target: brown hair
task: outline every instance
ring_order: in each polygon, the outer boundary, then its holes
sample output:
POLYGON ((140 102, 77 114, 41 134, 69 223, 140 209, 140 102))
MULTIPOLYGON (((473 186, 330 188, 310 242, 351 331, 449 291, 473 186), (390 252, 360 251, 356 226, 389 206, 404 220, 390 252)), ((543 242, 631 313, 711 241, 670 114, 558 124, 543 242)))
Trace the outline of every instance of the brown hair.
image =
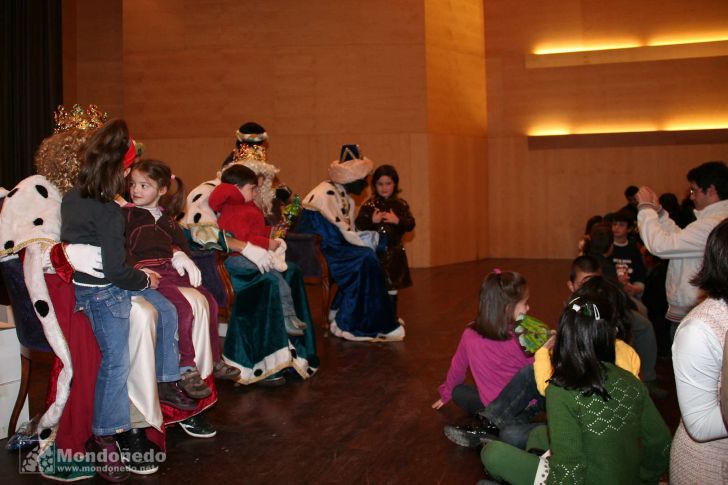
POLYGON ((89 141, 84 156, 84 161, 80 169, 78 182, 80 187, 80 193, 82 197, 96 199, 103 202, 113 201, 116 195, 122 193, 125 187, 125 180, 123 170, 123 158, 129 147, 129 138, 127 125, 125 121, 120 119, 116 119, 108 122, 97 131, 93 135, 89 141))
POLYGON ((132 171, 137 171, 146 175, 157 183, 158 188, 167 188, 167 192, 160 197, 159 204, 166 210, 169 217, 173 218, 183 210, 186 202, 184 189, 184 185, 181 179, 173 175, 171 168, 162 161, 150 159, 143 159, 135 162, 131 167, 130 176, 132 171), (176 190, 171 192, 171 186, 173 179, 176 183, 176 190))
POLYGON ((72 128, 66 131, 55 134, 43 140, 35 155, 34 161, 37 173, 43 176, 57 188, 62 195, 68 191, 77 183, 85 146, 96 130, 84 130, 77 128, 72 128))
POLYGON ((506 340, 510 337, 513 326, 513 314, 516 304, 524 298, 527 290, 527 284, 525 278, 517 272, 506 272, 494 271, 487 275, 480 288, 478 315, 472 326, 480 335, 492 340, 506 340))

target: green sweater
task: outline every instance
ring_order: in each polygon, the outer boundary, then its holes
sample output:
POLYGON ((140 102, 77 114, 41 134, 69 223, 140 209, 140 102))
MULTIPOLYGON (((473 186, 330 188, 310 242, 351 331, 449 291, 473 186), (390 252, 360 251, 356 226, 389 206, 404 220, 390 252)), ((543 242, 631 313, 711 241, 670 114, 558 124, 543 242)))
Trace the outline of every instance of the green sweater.
POLYGON ((641 382, 630 373, 605 362, 607 370, 605 385, 611 398, 606 402, 598 395, 584 396, 581 392, 562 388, 552 384, 547 388, 546 398, 551 454, 547 484, 575 485, 580 484, 599 485, 656 484, 668 467, 671 434, 641 382))

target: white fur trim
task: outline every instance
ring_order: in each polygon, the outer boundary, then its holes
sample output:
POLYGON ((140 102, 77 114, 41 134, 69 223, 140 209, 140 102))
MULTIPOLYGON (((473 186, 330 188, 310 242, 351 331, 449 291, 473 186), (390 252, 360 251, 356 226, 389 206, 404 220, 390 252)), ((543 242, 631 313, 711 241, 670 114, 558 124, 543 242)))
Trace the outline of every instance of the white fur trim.
POLYGON ((339 328, 335 320, 331 320, 329 328, 332 334, 343 339, 351 341, 376 342, 389 341, 403 341, 405 336, 405 330, 401 324, 394 330, 386 334, 379 334, 375 337, 356 336, 349 332, 339 328))
POLYGON ((318 212, 339 229, 343 236, 350 244, 363 247, 370 247, 359 235, 354 226, 355 214, 355 202, 347 193, 342 185, 326 181, 321 183, 310 192, 303 200, 302 204, 305 209, 313 210, 318 212))
POLYGON ((345 184, 366 178, 373 169, 373 162, 364 156, 362 159, 353 159, 342 163, 338 160, 333 161, 330 165, 328 170, 330 179, 336 183, 341 184, 345 184))
POLYGON ((236 381, 240 384, 248 385, 262 380, 286 368, 292 367, 303 379, 307 379, 313 375, 318 369, 309 365, 307 360, 299 356, 293 357, 292 352, 295 348, 289 339, 288 346, 280 349, 266 356, 260 361, 254 364, 252 368, 245 367, 223 355, 223 359, 225 363, 240 370, 242 372, 236 381), (257 376, 256 371, 260 371, 257 376))
MULTIPOLYGON (((60 233, 60 209, 61 197, 59 191, 44 176, 34 175, 21 181, 15 188, 12 197, 6 197, 0 217, 0 240, 4 243, 12 240, 17 247, 30 240, 58 240, 60 233)), ((48 408, 39 421, 39 428, 53 428, 58 424, 70 392, 70 385, 73 374, 73 367, 68 346, 57 319, 44 277, 43 268, 43 254, 47 247, 45 243, 34 243, 27 246, 23 267, 24 277, 30 299, 49 345, 63 365, 57 380, 56 399, 48 408), (36 303, 41 301, 48 305, 48 311, 44 316, 39 313, 36 303)))
POLYGON ((45 336, 50 346, 63 365, 57 379, 56 394, 56 399, 48 408, 39 421, 39 426, 45 428, 53 427, 59 422, 70 393, 70 385, 73 375, 73 368, 70 351, 57 319, 51 299, 46 285, 42 268, 42 248, 36 245, 26 247, 26 254, 23 267, 25 279, 31 301, 34 303, 42 300, 48 304, 48 313, 43 317, 39 312, 34 304, 34 308, 42 325, 45 336))

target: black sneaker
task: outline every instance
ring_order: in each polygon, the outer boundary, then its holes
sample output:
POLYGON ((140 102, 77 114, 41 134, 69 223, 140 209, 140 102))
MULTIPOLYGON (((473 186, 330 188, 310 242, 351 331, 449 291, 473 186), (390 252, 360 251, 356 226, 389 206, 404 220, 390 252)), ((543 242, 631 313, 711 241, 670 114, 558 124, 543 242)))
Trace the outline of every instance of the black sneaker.
POLYGON ((115 436, 120 450, 122 461, 130 472, 139 475, 148 475, 156 472, 159 468, 155 458, 157 451, 148 441, 144 429, 140 428, 133 428, 128 431, 115 436))
POLYGON ((474 425, 460 426, 454 426, 448 425, 444 427, 444 433, 447 438, 454 443, 460 446, 472 448, 480 446, 492 441, 497 440, 498 432, 498 428, 485 418, 481 417, 478 424, 474 425))
POLYGON ((282 386, 286 384, 286 378, 280 373, 276 373, 261 380, 255 383, 262 387, 278 387, 282 386))
POLYGON ((498 437, 500 432, 499 428, 488 418, 482 414, 476 414, 477 421, 477 425, 488 434, 498 437))
POLYGON ((196 438, 209 438, 213 437, 217 434, 217 430, 200 415, 198 414, 178 423, 180 427, 189 435, 196 438))

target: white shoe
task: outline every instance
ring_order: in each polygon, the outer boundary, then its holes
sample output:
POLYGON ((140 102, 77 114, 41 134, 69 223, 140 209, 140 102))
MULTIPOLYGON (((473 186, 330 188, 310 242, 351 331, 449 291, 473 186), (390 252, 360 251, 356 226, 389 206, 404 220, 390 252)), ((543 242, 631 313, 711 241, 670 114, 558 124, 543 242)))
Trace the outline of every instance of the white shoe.
POLYGON ((402 341, 405 336, 405 327, 400 324, 396 329, 386 334, 380 334, 377 338, 382 340, 389 341, 402 341))

